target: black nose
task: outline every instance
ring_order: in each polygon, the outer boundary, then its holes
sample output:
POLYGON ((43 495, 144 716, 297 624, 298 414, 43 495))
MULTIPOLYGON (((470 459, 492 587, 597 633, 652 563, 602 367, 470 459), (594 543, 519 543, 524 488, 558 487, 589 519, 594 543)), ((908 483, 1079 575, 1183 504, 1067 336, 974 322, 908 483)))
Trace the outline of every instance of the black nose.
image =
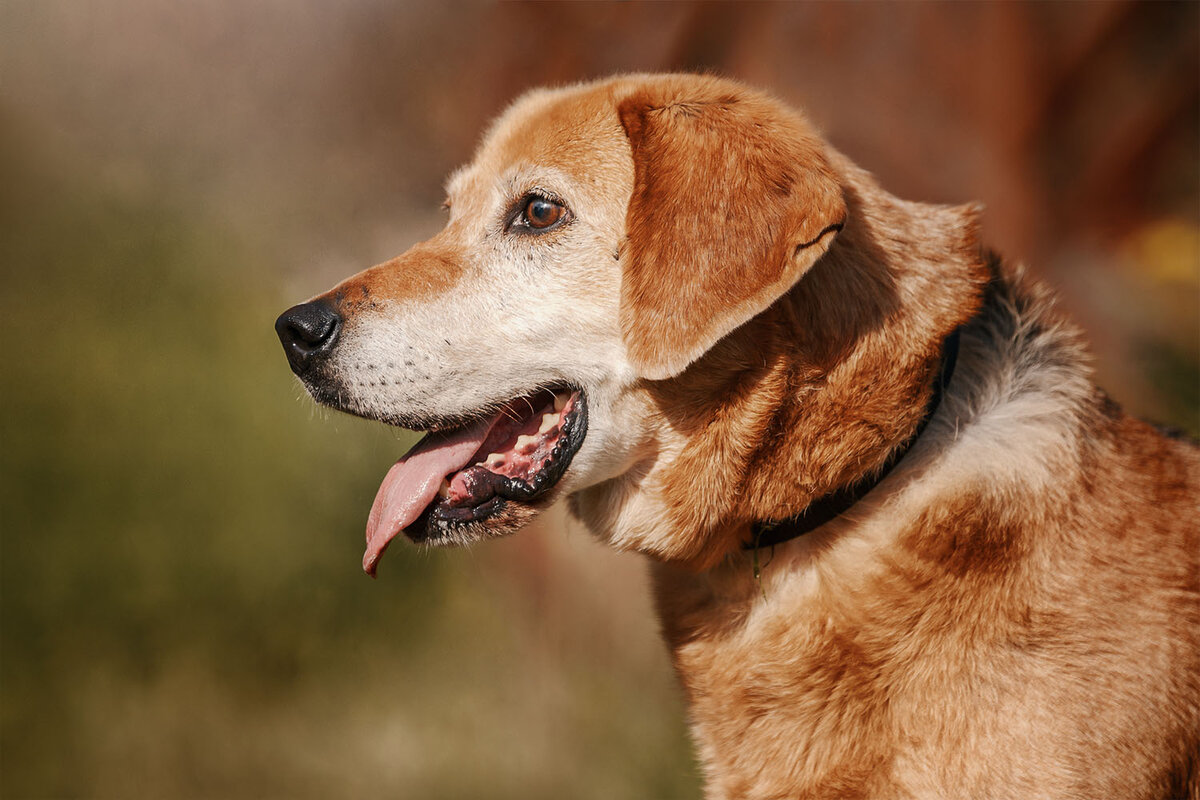
POLYGON ((341 328, 342 318, 331 306, 321 300, 295 306, 287 310, 276 319, 275 328, 282 344, 294 374, 301 375, 332 350, 341 328))

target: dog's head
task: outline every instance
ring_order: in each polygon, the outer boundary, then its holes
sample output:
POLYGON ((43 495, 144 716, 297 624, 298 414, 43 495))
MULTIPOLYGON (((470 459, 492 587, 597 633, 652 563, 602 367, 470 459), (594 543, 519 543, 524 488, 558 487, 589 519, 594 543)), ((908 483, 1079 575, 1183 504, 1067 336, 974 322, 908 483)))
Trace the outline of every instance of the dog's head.
POLYGON ((634 530, 654 509, 629 510, 637 491, 596 491, 596 487, 641 487, 659 465, 680 455, 656 387, 674 384, 723 339, 776 302, 824 255, 847 220, 847 198, 824 145, 801 116, 768 97, 716 77, 636 76, 525 95, 497 120, 471 162, 447 182, 448 224, 437 236, 281 315, 276 326, 294 371, 317 401, 350 413, 429 433, 385 478, 370 514, 365 565, 369 572, 396 533, 430 544, 467 542, 516 530, 557 497, 587 490, 583 505, 617 543, 640 547, 647 534, 634 530))

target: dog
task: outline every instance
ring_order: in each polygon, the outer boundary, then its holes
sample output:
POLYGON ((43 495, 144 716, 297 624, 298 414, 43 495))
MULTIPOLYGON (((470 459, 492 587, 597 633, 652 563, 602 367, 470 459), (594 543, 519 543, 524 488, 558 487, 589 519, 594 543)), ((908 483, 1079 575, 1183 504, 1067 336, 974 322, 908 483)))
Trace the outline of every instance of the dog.
POLYGON ((683 686, 709 798, 1199 798, 1200 782, 1200 449, 1128 416, 1091 382, 1086 343, 1043 286, 980 246, 979 209, 900 201, 821 138, 803 116, 765 93, 714 75, 626 75, 522 96, 493 123, 472 161, 447 181, 448 223, 436 236, 284 313, 275 324, 292 369, 315 399, 335 409, 428 434, 386 474, 368 517, 364 567, 370 574, 398 534, 423 545, 461 545, 514 532, 558 499, 610 546, 648 555, 663 634, 683 686))

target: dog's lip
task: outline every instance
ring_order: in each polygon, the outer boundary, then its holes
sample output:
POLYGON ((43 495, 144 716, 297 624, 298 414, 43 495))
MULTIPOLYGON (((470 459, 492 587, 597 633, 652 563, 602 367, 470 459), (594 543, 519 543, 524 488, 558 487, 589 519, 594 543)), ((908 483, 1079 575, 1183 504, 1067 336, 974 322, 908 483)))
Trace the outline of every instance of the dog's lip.
POLYGON ((536 390, 508 401, 495 413, 462 427, 431 431, 394 465, 383 480, 368 519, 363 569, 372 576, 384 550, 402 530, 413 541, 437 540, 436 528, 485 524, 503 510, 508 502, 533 503, 558 484, 587 433, 586 399, 581 388, 563 387, 536 390))

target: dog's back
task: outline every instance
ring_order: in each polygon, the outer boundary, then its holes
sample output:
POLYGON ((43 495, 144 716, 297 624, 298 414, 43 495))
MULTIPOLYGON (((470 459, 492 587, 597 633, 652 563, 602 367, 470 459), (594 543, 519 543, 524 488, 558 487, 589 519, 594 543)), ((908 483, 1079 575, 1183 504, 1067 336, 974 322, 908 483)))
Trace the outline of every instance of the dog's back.
POLYGON ((1197 798, 1200 787, 1200 536, 1197 524, 1200 453, 1193 443, 1167 436, 1126 414, 1090 382, 1087 354, 1078 331, 1056 313, 1046 289, 993 261, 981 308, 964 328, 958 365, 939 411, 901 467, 844 517, 774 551, 749 554, 703 574, 662 566, 656 571, 658 599, 669 641, 693 702, 693 715, 716 797, 826 797, 1197 798))

